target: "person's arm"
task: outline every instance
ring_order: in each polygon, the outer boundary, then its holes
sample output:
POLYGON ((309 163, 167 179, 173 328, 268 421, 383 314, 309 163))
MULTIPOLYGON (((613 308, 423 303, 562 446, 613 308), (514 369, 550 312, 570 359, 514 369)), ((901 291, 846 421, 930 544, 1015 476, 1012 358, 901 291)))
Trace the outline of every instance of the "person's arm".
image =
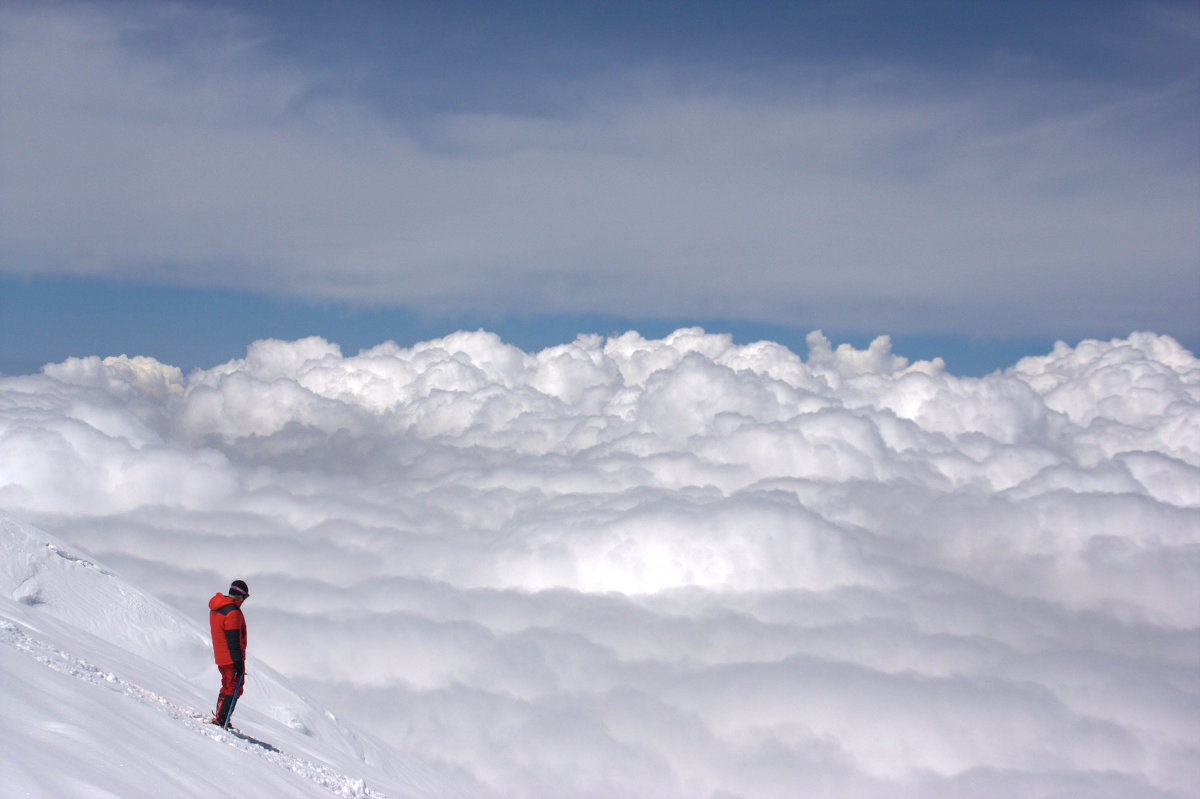
POLYGON ((235 610, 227 615, 226 619, 225 638, 232 661, 239 669, 244 669, 245 652, 243 646, 244 619, 239 611, 235 610))
POLYGON ((244 653, 242 649, 240 631, 236 629, 226 629, 225 635, 226 642, 231 658, 235 664, 240 664, 244 662, 244 653))

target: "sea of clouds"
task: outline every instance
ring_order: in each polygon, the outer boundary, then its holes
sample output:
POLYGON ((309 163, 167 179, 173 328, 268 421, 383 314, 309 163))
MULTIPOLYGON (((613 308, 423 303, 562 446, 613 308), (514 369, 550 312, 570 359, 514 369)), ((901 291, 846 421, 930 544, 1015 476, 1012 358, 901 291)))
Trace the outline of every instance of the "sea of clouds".
POLYGON ((191 374, 144 357, 76 358, 0 382, 0 506, 84 548, 167 601, 203 616, 207 597, 235 576, 247 579, 251 650, 350 719, 411 754, 456 765, 504 797, 1053 797, 1185 797, 1200 781, 1200 361, 1171 338, 1146 333, 1067 346, 979 379, 950 375, 941 361, 909 363, 882 337, 862 351, 810 334, 806 359, 773 342, 735 345, 729 337, 686 328, 664 338, 582 336, 572 343, 528 354, 485 332, 460 333, 405 349, 390 342, 349 357, 324 339, 255 342, 242 359, 191 374))

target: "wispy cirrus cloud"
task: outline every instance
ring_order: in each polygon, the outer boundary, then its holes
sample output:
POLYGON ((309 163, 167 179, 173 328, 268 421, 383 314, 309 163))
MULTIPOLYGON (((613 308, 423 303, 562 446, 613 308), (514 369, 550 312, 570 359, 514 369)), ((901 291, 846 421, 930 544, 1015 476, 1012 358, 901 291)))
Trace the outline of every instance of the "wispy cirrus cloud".
POLYGON ((638 317, 702 315, 879 330, 1061 335, 1146 328, 1193 333, 1197 292, 1195 73, 1175 72, 1155 83, 1060 78, 1038 82, 998 69, 956 76, 929 67, 835 68, 801 61, 785 74, 677 73, 668 62, 563 78, 576 102, 536 111, 516 105, 434 110, 384 104, 335 68, 286 57, 252 17, 192 7, 112 9, 85 5, 5 11, 3 127, 5 270, 18 275, 86 274, 435 309, 525 313, 597 312, 638 317))

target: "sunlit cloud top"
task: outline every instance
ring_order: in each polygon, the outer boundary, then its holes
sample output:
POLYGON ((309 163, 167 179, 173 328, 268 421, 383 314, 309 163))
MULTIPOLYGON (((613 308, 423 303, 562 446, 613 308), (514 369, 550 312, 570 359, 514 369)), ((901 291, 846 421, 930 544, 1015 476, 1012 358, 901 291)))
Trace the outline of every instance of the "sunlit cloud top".
POLYGON ((256 341, 241 358, 191 373, 146 357, 76 358, 48 365, 37 375, 0 379, 0 508, 42 526, 189 614, 236 574, 254 586, 251 646, 254 655, 305 686, 346 720, 373 730, 407 756, 448 764, 501 797, 849 797, 1056 796, 1189 797, 1200 746, 1200 604, 1200 362, 1173 338, 1149 333, 1059 346, 980 379, 955 376, 939 360, 908 361, 884 337, 859 350, 812 332, 806 358, 770 341, 736 345, 729 336, 684 328, 658 340, 631 332, 527 352, 486 331, 462 332, 405 348, 389 342, 350 355, 322 338, 256 341))
MULTIPOLYGON (((972 531, 1004 548, 1042 545, 1011 540, 1007 509, 1035 507, 1064 492, 1080 495, 1082 545, 1104 535, 1129 536, 1121 516, 1093 520, 1092 491, 1192 509, 1199 500, 1193 479, 1200 464, 1198 369, 1193 355, 1168 338, 1144 334, 1113 343, 1083 342, 979 380, 953 377, 938 360, 912 363, 892 353, 886 337, 859 351, 812 333, 808 361, 769 341, 742 346, 693 328, 656 341, 631 333, 608 339, 592 336, 530 355, 481 330, 402 348, 390 342, 348 357, 323 339, 258 342, 239 360, 189 375, 149 358, 74 359, 45 367, 41 376, 7 380, 1 502, 35 512, 124 513, 163 500, 198 513, 217 507, 275 518, 270 524, 397 526, 422 534, 481 536, 491 555, 477 560, 433 544, 405 543, 401 571, 470 586, 646 591, 685 586, 798 588, 863 580, 869 560, 896 556, 866 539, 841 550, 864 530, 911 535, 952 555, 957 502, 972 496, 993 504, 995 531, 972 531), (903 492, 927 509, 910 519, 884 511, 889 491, 903 492), (937 505, 940 521, 918 519, 937 505)), ((1061 585, 1030 583, 1022 554, 999 582, 1012 590, 1058 593, 1061 585)), ((1193 611, 1131 594, 1122 598, 1165 618, 1191 618, 1193 611)), ((1190 535, 1183 517, 1168 523, 1151 536, 1190 535)))

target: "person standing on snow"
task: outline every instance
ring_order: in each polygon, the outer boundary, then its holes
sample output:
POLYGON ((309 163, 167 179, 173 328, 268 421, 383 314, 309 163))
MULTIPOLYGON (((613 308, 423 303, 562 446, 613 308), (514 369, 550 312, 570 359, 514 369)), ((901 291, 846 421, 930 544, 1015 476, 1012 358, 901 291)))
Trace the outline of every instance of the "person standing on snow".
POLYGON ((245 619, 240 609, 243 602, 249 596, 247 584, 239 579, 231 583, 228 595, 217 593, 209 600, 211 634, 215 659, 220 671, 222 680, 217 706, 211 723, 226 727, 236 699, 244 690, 245 660, 247 640, 247 629, 245 619))

